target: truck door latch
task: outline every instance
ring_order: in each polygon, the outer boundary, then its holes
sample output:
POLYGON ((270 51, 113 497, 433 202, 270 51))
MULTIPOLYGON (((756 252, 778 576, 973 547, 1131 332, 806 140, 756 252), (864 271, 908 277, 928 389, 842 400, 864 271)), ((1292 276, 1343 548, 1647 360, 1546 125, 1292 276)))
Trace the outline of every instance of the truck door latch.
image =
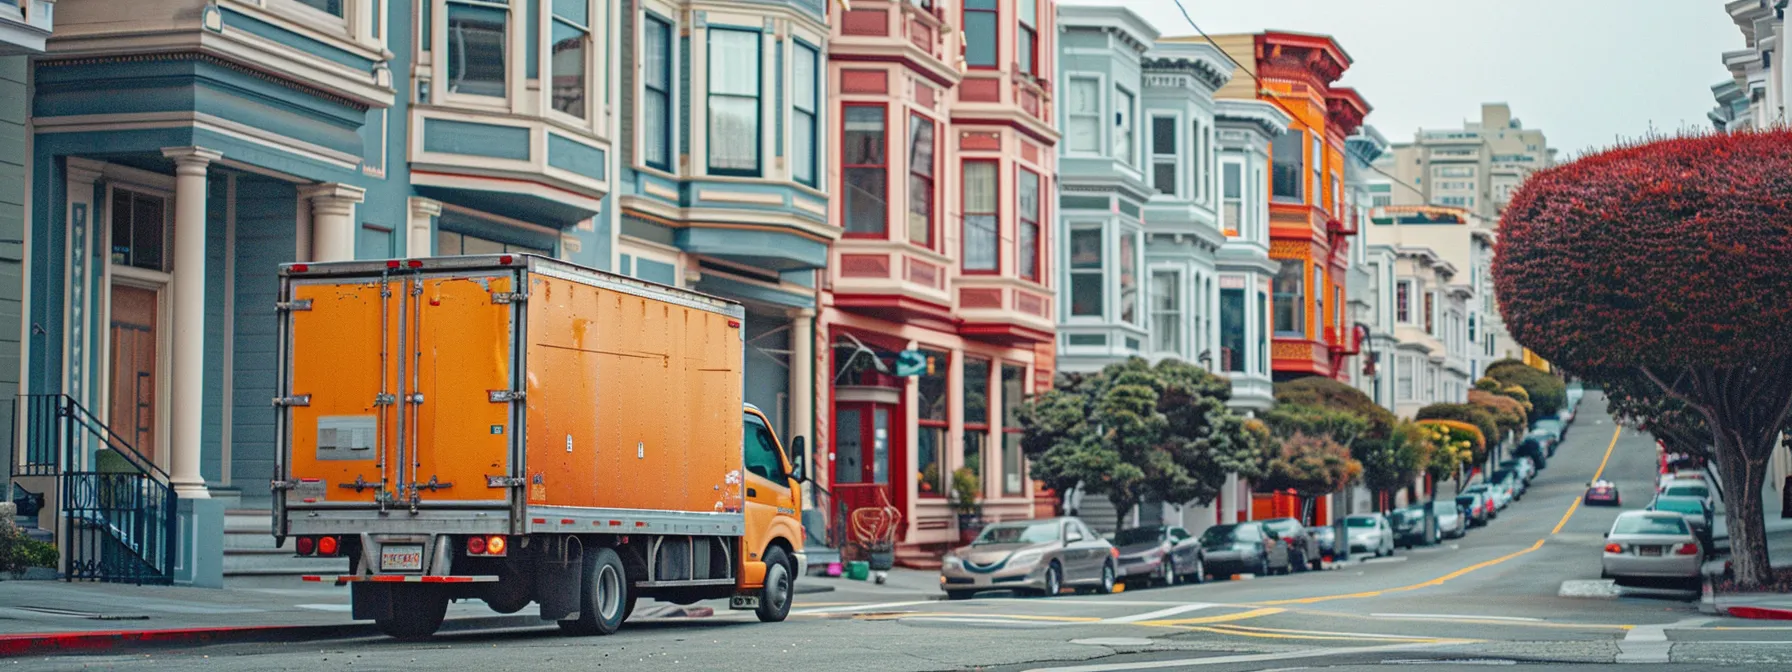
POLYGON ((297 300, 276 302, 276 309, 280 312, 291 312, 308 311, 312 310, 313 302, 311 299, 299 299, 297 300))
POLYGON ((430 479, 427 483, 418 484, 413 487, 418 490, 425 490, 436 491, 453 487, 453 482, 439 482, 436 476, 432 475, 430 479))
POLYGON ((276 407, 308 407, 310 404, 311 395, 307 394, 300 395, 277 397, 273 398, 272 405, 276 407))
POLYGON ((528 298, 528 292, 493 292, 491 295, 491 302, 496 305, 519 303, 525 302, 528 298))
POLYGON ((525 392, 520 390, 489 390, 489 401, 492 403, 506 403, 522 401, 525 397, 525 392))
POLYGON ((488 488, 510 488, 521 487, 526 484, 527 479, 520 477, 512 477, 487 475, 486 477, 488 488))
POLYGON ((350 483, 341 483, 338 487, 346 489, 351 489, 359 493, 371 488, 379 488, 383 487, 383 483, 371 483, 366 481, 362 475, 357 475, 354 482, 350 483))
POLYGON ((374 404, 379 406, 390 405, 396 403, 397 399, 396 395, 388 393, 381 393, 376 395, 374 404))

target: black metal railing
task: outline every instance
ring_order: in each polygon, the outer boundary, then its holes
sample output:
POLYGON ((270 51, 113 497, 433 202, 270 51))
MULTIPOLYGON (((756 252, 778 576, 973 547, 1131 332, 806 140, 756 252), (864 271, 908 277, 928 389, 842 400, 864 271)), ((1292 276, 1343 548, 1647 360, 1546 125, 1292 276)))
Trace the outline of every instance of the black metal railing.
POLYGON ((148 584, 172 583, 177 533, 177 498, 166 473, 76 401, 64 394, 22 396, 25 465, 42 470, 47 445, 51 472, 59 475, 63 555, 66 562, 65 579, 70 580, 148 584))
POLYGON ((53 428, 58 426, 62 395, 30 395, 17 397, 12 400, 15 420, 28 429, 22 435, 16 431, 12 437, 14 446, 13 476, 54 476, 58 471, 60 451, 57 446, 62 433, 54 431, 32 431, 40 427, 53 428))

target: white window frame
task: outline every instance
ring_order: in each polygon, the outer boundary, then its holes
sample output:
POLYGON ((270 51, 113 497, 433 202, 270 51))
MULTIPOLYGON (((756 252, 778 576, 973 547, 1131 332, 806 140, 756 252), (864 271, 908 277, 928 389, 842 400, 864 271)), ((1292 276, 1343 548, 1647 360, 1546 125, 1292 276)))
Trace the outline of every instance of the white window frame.
POLYGON ((1066 77, 1065 134, 1065 148, 1068 155, 1099 156, 1105 154, 1104 130, 1106 126, 1103 122, 1106 96, 1101 95, 1106 90, 1105 78, 1094 74, 1073 73, 1066 77), (1093 114, 1079 114, 1074 111, 1077 87, 1078 83, 1093 83, 1092 91, 1095 110, 1093 114), (1090 149, 1078 148, 1074 142, 1075 134, 1072 130, 1078 120, 1092 122, 1093 126, 1092 133, 1094 147, 1090 149))
POLYGON ((1406 325, 1422 324, 1416 320, 1422 302, 1417 299, 1417 289, 1416 282, 1409 278, 1396 279, 1392 302, 1395 306, 1395 324, 1406 325), (1403 301, 1399 289, 1402 285, 1407 288, 1403 301), (1405 309, 1405 319, 1400 318, 1401 308, 1405 309))
POLYGON ((679 154, 677 125, 679 104, 678 95, 679 50, 675 47, 680 28, 674 14, 669 14, 644 7, 637 12, 635 44, 637 52, 634 56, 637 73, 644 73, 644 64, 639 51, 645 44, 649 21, 663 24, 666 28, 666 108, 663 120, 666 150, 666 160, 663 166, 652 163, 647 156, 646 142, 650 126, 644 105, 648 88, 645 76, 640 74, 635 77, 635 112, 640 123, 635 124, 635 151, 636 167, 669 174, 678 172, 677 159, 679 154))
POLYGON ((789 91, 791 121, 789 125, 791 130, 787 141, 786 156, 790 158, 790 179, 799 184, 817 189, 821 188, 821 177, 824 173, 824 160, 823 138, 825 133, 821 102, 825 97, 824 87, 827 76, 827 62, 819 44, 801 37, 793 38, 790 62, 789 91), (811 173, 806 181, 798 176, 796 167, 800 157, 796 156, 797 126, 794 122, 805 113, 811 119, 811 127, 809 167, 811 173), (801 84, 797 76, 796 65, 802 53, 808 53, 814 57, 812 89, 814 94, 806 109, 799 93, 801 84))
POLYGON ((1183 267, 1167 264, 1159 264, 1148 267, 1149 284, 1147 304, 1150 349, 1154 357, 1171 357, 1186 360, 1189 349, 1189 334, 1183 326, 1196 320, 1188 319, 1190 312, 1189 290, 1183 267), (1168 310, 1161 310, 1157 303, 1160 273, 1168 275, 1175 294, 1174 299, 1175 306, 1168 310), (1176 342, 1168 348, 1160 347, 1161 332, 1159 328, 1159 317, 1167 317, 1178 330, 1176 342))
POLYGON ((1223 231, 1230 226, 1238 236, 1251 241, 1255 238, 1255 223, 1251 218, 1251 213, 1247 206, 1249 188, 1245 161, 1229 158, 1222 161, 1220 165, 1220 201, 1219 222, 1223 231), (1233 168, 1237 168, 1239 187, 1238 196, 1226 196, 1226 173, 1233 168), (1228 223, 1226 219, 1229 206, 1237 205, 1236 221, 1228 223))
POLYGON ((1112 288, 1106 273, 1116 255, 1115 248, 1117 241, 1113 241, 1105 223, 1095 222, 1071 222, 1065 226, 1065 238, 1061 246, 1063 258, 1059 268, 1063 269, 1064 279, 1063 309, 1068 321, 1079 322, 1104 322, 1113 310, 1112 288), (1074 251, 1072 240, 1077 232, 1096 231, 1102 244, 1100 265, 1093 269, 1077 269, 1072 258, 1074 251), (1092 275, 1096 277, 1102 298, 1101 310, 1094 314, 1074 314, 1074 293, 1075 280, 1078 275, 1092 275))
MULTIPOLYGON (((766 147, 768 116, 765 111, 767 98, 766 47, 768 39, 776 37, 763 29, 747 26, 721 25, 711 23, 705 30, 701 42, 706 65, 714 57, 711 53, 716 32, 720 31, 754 36, 757 84, 752 99, 756 108, 756 124, 753 148, 755 161, 753 169, 731 168, 716 168, 713 143, 713 103, 711 99, 716 97, 713 68, 706 68, 707 75, 702 90, 704 101, 702 112, 703 120, 704 151, 701 158, 704 174, 710 175, 752 178, 763 178, 769 173, 766 147)), ((720 97, 743 98, 747 96, 736 94, 721 94, 720 97)))
POLYGON ((1124 164, 1135 169, 1139 167, 1139 157, 1140 149, 1138 141, 1139 136, 1137 124, 1138 95, 1117 84, 1111 89, 1112 106, 1114 111, 1113 140, 1110 154, 1124 164), (1126 141, 1123 155, 1120 146, 1122 137, 1126 141))
POLYGON ((1395 398, 1400 401, 1415 401, 1418 388, 1416 381, 1414 359, 1413 355, 1399 354, 1395 357, 1395 398))
POLYGON ((519 90, 526 51, 517 48, 524 40, 524 17, 519 19, 517 9, 510 6, 507 0, 443 0, 435 15, 442 28, 441 39, 435 41, 434 59, 439 63, 439 81, 432 85, 432 91, 439 91, 440 100, 455 106, 496 111, 509 111, 513 94, 519 90), (504 11, 506 15, 504 48, 506 53, 504 93, 501 97, 457 92, 452 89, 449 73, 450 59, 448 21, 452 5, 464 5, 504 11))
POLYGON ((1150 158, 1148 172, 1148 184, 1164 196, 1172 198, 1180 198, 1184 196, 1182 158, 1177 138, 1181 130, 1180 115, 1168 112, 1154 112, 1148 114, 1149 144, 1147 153, 1150 158), (1167 120, 1170 130, 1171 153, 1166 154, 1158 153, 1158 124, 1159 120, 1167 120), (1165 165, 1169 166, 1172 171, 1170 178, 1170 191, 1164 192, 1158 182, 1156 169, 1165 165))
POLYGON ((595 5, 589 0, 582 0, 586 5, 586 25, 580 26, 569 19, 563 19, 555 12, 553 0, 543 0, 542 19, 546 25, 542 28, 539 54, 543 59, 541 72, 543 99, 542 108, 545 115, 564 124, 589 131, 595 129, 594 111, 603 101, 603 89, 600 83, 604 65, 598 53, 600 42, 596 37, 606 28, 604 18, 607 14, 605 7, 595 5), (574 116, 554 108, 552 87, 553 73, 553 30, 558 23, 584 30, 584 69, 585 89, 583 95, 584 117, 574 116))

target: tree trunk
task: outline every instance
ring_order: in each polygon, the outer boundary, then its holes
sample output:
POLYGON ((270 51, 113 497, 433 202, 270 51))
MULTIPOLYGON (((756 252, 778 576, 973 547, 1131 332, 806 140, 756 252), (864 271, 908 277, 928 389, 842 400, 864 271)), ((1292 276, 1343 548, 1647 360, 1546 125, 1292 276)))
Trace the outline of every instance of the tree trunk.
POLYGON ((1762 585, 1771 583, 1773 576, 1765 536, 1762 492, 1767 470, 1767 460, 1745 457, 1740 450, 1721 450, 1714 451, 1713 459, 1725 485, 1722 491, 1730 542, 1732 573, 1740 585, 1762 585))

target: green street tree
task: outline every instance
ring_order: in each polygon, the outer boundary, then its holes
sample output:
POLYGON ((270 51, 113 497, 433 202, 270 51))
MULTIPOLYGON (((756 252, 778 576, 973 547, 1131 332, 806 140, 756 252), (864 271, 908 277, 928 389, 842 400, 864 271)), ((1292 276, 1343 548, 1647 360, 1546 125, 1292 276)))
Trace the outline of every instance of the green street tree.
MULTIPOLYGON (((1763 585, 1772 579, 1763 525, 1762 488, 1769 460, 1792 408, 1792 305, 1783 300, 1792 290, 1792 131, 1774 131, 1662 139, 1602 152, 1533 175, 1515 195, 1503 217, 1493 272, 1503 318, 1513 338, 1551 362, 1593 381, 1638 376, 1703 419, 1710 436, 1709 454, 1722 479, 1735 578, 1743 585, 1763 585)), ((1538 410, 1547 406, 1535 390, 1529 390, 1538 410)))
POLYGON ((1091 374, 1065 374, 1054 388, 1021 409, 1022 447, 1032 462, 1032 475, 1061 493, 1080 483, 1087 493, 1104 495, 1123 513, 1142 501, 1211 501, 1232 471, 1244 478, 1257 478, 1264 462, 1264 434, 1247 427, 1247 421, 1225 406, 1230 394, 1229 382, 1196 366, 1169 359, 1154 366, 1137 357, 1091 374))
POLYGON ((1529 421, 1552 417, 1566 405, 1566 385, 1562 380, 1553 375, 1526 364, 1520 360, 1503 359, 1489 365, 1484 374, 1508 387, 1516 385, 1525 391, 1524 401, 1531 403, 1529 421))

